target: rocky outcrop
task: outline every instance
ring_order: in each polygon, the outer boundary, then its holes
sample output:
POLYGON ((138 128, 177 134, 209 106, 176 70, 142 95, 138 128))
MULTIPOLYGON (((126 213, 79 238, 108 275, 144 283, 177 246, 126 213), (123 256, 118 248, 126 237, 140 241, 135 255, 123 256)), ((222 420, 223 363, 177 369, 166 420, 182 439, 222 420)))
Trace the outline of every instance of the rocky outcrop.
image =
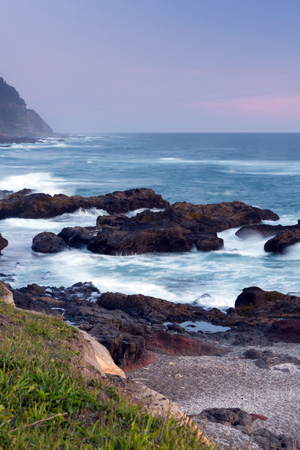
POLYGON ((0 255, 1 253, 1 252, 4 248, 8 246, 8 242, 7 239, 5 239, 0 233, 0 255))
POLYGON ((264 246, 264 250, 267 252, 279 253, 283 253, 287 247, 288 247, 300 242, 300 228, 294 231, 283 231, 278 234, 274 237, 266 242, 264 246))
POLYGON ((45 253, 55 253, 60 252, 66 249, 67 247, 64 241, 54 233, 50 232, 43 232, 36 235, 33 239, 32 245, 32 249, 36 252, 45 253))
POLYGON ((26 108, 26 104, 14 87, 10 86, 0 77, 0 135, 4 135, 4 138, 9 136, 18 137, 47 137, 53 135, 53 131, 45 122, 34 110, 26 108))
POLYGON ((295 225, 288 226, 263 224, 257 225, 245 226, 240 229, 236 232, 236 235, 241 238, 246 238, 255 235, 259 235, 265 237, 274 236, 265 243, 264 248, 265 252, 283 253, 287 247, 295 244, 300 242, 300 221, 295 225))
POLYGON ((182 322, 186 320, 199 320, 203 318, 206 312, 202 307, 194 307, 188 304, 177 304, 161 299, 140 294, 134 295, 129 295, 118 293, 107 292, 102 294, 97 301, 98 305, 109 310, 121 310, 133 317, 142 318, 152 323, 161 323, 169 321, 176 322, 182 322))
MULTIPOLYGON (((12 290, 16 305, 23 308, 55 315, 63 314, 65 319, 87 332, 108 349, 115 363, 125 370, 132 370, 152 362, 155 358, 152 352, 157 352, 180 355, 221 355, 225 352, 216 344, 210 344, 177 330, 172 330, 164 324, 165 317, 192 319, 196 317, 197 308, 202 315, 202 308, 192 307, 188 308, 189 305, 178 305, 178 312, 175 311, 177 305, 155 298, 151 304, 145 307, 145 315, 142 314, 142 309, 131 314, 121 310, 117 304, 111 305, 109 309, 101 306, 101 295, 98 289, 90 283, 78 283, 69 288, 47 288, 36 285, 30 285, 19 290, 12 290), (161 301, 161 313, 154 314, 155 304, 158 309, 161 301), (173 311, 168 317, 167 310, 168 304, 171 311, 174 305, 173 311)), ((143 295, 137 300, 142 303, 143 295)), ((133 307, 130 311, 134 311, 134 302, 133 307)))
POLYGON ((81 208, 84 209, 96 208, 105 210, 111 214, 118 213, 118 214, 141 208, 163 208, 167 206, 168 202, 162 199, 161 195, 156 194, 152 189, 140 188, 142 189, 132 189, 120 192, 118 191, 108 194, 95 197, 68 196, 61 194, 52 196, 47 194, 39 193, 32 193, 32 191, 26 189, 14 194, 7 195, 0 200, 0 219, 4 219, 14 217, 39 219, 42 218, 50 218, 67 213, 72 213, 81 208))
POLYGON ((237 298, 235 302, 235 308, 248 308, 260 306, 268 306, 268 302, 272 302, 282 300, 287 296, 276 291, 265 291, 258 287, 254 286, 254 287, 245 288, 242 292, 237 298))
POLYGON ((186 203, 176 203, 161 212, 155 212, 147 210, 131 218, 122 216, 116 217, 98 217, 96 227, 82 227, 64 228, 59 235, 69 246, 77 248, 85 247, 92 252, 101 254, 116 255, 140 254, 151 252, 180 252, 189 251, 194 247, 202 251, 219 250, 223 245, 223 240, 217 236, 217 232, 246 223, 256 223, 264 219, 277 220, 278 216, 268 210, 262 210, 247 205, 241 202, 233 202, 209 205, 194 205, 186 203))

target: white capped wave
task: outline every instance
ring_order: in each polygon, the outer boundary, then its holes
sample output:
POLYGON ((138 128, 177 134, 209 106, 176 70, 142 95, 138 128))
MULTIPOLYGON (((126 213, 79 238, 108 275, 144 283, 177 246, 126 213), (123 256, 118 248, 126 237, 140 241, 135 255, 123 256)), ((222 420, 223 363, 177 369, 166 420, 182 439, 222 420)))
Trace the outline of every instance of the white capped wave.
POLYGON ((41 192, 53 195, 61 193, 66 193, 66 183, 64 179, 54 176, 48 172, 32 172, 27 174, 17 175, 11 175, 0 179, 0 190, 11 190, 16 192, 24 188, 28 188, 33 190, 37 192, 41 192))

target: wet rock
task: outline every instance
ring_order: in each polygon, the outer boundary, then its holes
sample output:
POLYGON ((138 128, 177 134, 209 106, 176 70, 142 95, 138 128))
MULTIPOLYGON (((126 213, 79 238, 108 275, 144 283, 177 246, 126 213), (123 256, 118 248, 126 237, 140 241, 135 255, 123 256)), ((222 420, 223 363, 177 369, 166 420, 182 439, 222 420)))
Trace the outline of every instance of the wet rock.
POLYGON ((225 424, 223 425, 231 426, 248 434, 252 433, 253 425, 253 420, 251 415, 244 411, 239 408, 213 408, 209 409, 206 409, 201 412, 200 416, 205 417, 210 421, 225 424))
POLYGON ((66 249, 67 247, 63 239, 58 236, 54 233, 50 232, 43 232, 36 235, 33 239, 32 244, 32 248, 35 252, 46 253, 57 253, 62 251, 66 249))
POLYGON ((8 242, 7 239, 5 239, 0 233, 0 255, 1 253, 1 252, 4 248, 8 246, 8 242))
POLYGON ((6 196, 0 200, 0 219, 4 219, 12 217, 31 218, 51 218, 66 213, 72 213, 81 208, 86 209, 94 208, 103 209, 112 214, 117 213, 124 213, 131 210, 142 208, 165 208, 169 203, 162 199, 161 195, 156 194, 152 189, 141 188, 128 190, 122 192, 118 191, 108 194, 95 197, 82 197, 77 195, 69 197, 62 194, 52 196, 47 194, 39 193, 28 193, 28 190, 22 191, 6 196))
POLYGON ((276 220, 278 216, 268 210, 261 210, 241 202, 228 202, 219 204, 203 205, 194 205, 187 203, 176 203, 161 212, 155 212, 147 210, 130 218, 122 216, 116 217, 98 217, 96 227, 84 227, 64 228, 59 234, 69 246, 79 248, 85 246, 91 251, 95 253, 114 255, 123 254, 138 254, 150 252, 180 252, 189 251, 195 246, 198 250, 205 251, 217 250, 223 247, 223 240, 217 236, 217 232, 223 231, 229 228, 248 223, 257 223, 264 219, 276 220))
POLYGON ((265 450, 279 450, 283 449, 288 450, 296 450, 300 449, 300 441, 297 441, 292 438, 282 434, 280 435, 276 435, 270 431, 266 429, 256 429, 253 433, 254 440, 265 450))
POLYGON ((292 231, 283 231, 278 234, 274 237, 267 241, 264 246, 264 250, 267 252, 279 253, 283 253, 288 246, 291 246, 295 244, 300 242, 300 228, 296 229, 298 230, 292 231))

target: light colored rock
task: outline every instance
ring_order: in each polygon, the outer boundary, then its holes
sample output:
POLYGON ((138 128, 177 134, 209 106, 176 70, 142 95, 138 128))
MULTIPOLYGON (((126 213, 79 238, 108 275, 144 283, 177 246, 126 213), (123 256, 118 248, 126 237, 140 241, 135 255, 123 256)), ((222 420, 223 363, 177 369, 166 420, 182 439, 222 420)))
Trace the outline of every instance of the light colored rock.
POLYGON ((184 424, 188 424, 197 431, 197 435, 200 441, 207 445, 211 445, 211 442, 206 438, 202 432, 197 426, 186 414, 181 411, 176 403, 171 401, 165 397, 161 394, 149 388, 141 382, 133 381, 131 388, 132 392, 132 397, 135 402, 139 403, 153 415, 158 416, 165 418, 173 417, 184 424))
POLYGON ((6 303, 7 304, 11 304, 15 305, 12 292, 6 287, 4 283, 0 282, 0 299, 6 303))
POLYGON ((123 378, 126 378, 124 373, 114 362, 110 354, 106 348, 90 335, 86 332, 82 330, 79 330, 80 334, 84 337, 85 341, 90 345, 85 346, 84 353, 84 361, 88 364, 92 366, 100 372, 104 377, 106 373, 119 376, 123 378))

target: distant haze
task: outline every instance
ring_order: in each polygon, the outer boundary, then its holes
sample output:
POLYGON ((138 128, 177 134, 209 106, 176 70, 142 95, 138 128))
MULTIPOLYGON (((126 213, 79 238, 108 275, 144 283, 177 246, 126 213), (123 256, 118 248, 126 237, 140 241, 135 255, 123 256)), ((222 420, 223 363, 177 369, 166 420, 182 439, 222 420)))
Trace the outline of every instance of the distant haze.
POLYGON ((17 89, 29 108, 34 108, 56 132, 206 132, 265 131, 300 132, 300 26, 300 0, 294 0, 47 0, 3 0, 1 4, 0 23, 1 34, 0 47, 1 61, 0 76, 17 89))

